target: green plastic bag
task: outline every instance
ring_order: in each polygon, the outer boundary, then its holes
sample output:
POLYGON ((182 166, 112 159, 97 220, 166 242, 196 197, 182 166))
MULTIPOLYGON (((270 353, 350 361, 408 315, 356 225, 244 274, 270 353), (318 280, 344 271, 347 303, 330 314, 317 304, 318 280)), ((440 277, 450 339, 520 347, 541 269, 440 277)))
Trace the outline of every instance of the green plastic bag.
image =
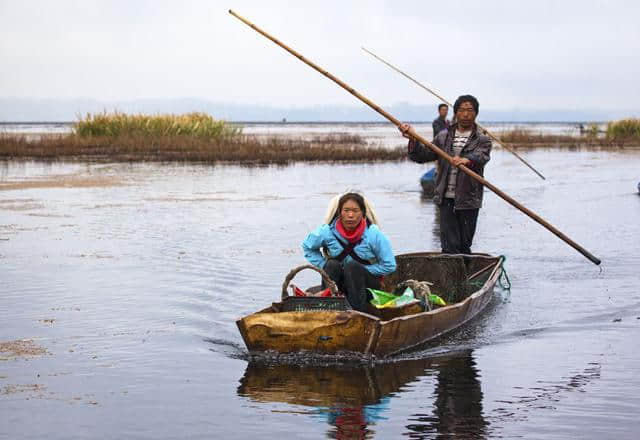
MULTIPOLYGON (((370 301, 370 303, 379 309, 386 308, 393 308, 408 304, 416 299, 413 290, 408 286, 404 291, 402 295, 398 296, 391 293, 370 288, 366 289, 371 293, 373 297, 370 301)), ((430 292, 429 297, 429 303, 439 306, 445 306, 448 304, 439 296, 430 292)))
POLYGON ((397 296, 391 293, 369 288, 367 290, 371 293, 373 297, 370 302, 374 306, 379 309, 386 308, 395 308, 407 304, 416 300, 413 292, 411 288, 407 287, 401 296, 397 296))
POLYGON ((445 306, 447 305, 445 301, 439 296, 435 294, 429 294, 429 299, 430 303, 440 306, 445 306))

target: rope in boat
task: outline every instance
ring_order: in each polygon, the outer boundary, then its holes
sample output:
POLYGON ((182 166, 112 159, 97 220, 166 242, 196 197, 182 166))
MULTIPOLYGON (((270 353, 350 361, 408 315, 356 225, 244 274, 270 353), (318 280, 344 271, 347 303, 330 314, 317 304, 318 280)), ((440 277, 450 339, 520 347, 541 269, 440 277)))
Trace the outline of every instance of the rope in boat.
POLYGON ((414 293, 415 297, 420 300, 420 303, 424 311, 431 311, 433 308, 433 304, 429 296, 432 294, 430 287, 433 283, 426 281, 418 281, 411 279, 399 283, 396 288, 402 290, 407 287, 411 288, 414 293))
MULTIPOLYGON (((499 264, 501 267, 501 273, 499 279, 498 277, 498 282, 501 288, 505 290, 510 290, 511 286, 511 283, 506 270, 504 266, 504 262, 506 261, 506 257, 503 255, 499 255, 499 264)), ((485 281, 477 280, 471 280, 466 282, 466 286, 471 286, 476 288, 480 288, 484 285, 485 281)))
POLYGON ((501 254, 499 258, 502 270, 501 274, 498 280, 500 287, 505 290, 510 290, 512 285, 509 278, 505 266, 504 268, 504 263, 506 260, 506 256, 502 255, 501 254))

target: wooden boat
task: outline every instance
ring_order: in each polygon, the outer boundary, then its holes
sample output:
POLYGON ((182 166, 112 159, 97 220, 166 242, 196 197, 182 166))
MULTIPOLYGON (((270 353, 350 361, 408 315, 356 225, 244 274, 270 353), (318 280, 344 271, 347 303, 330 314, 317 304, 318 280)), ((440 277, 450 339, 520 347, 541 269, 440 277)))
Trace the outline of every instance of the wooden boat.
POLYGON ((459 327, 477 316, 490 301, 494 287, 502 273, 503 258, 484 254, 462 255, 448 255, 437 253, 410 253, 396 256, 397 270, 384 279, 383 290, 392 291, 397 284, 405 280, 428 281, 432 283, 431 291, 444 298, 448 305, 426 311, 424 303, 416 301, 397 308, 377 309, 371 305, 367 313, 351 310, 344 297, 319 298, 315 297, 293 297, 288 295, 287 288, 295 272, 291 272, 283 284, 282 300, 258 312, 239 319, 237 324, 246 345, 251 353, 270 351, 282 353, 308 352, 327 355, 353 353, 367 357, 385 357, 405 351, 441 336, 459 327))
POLYGON ((435 190, 435 181, 437 172, 435 166, 422 175, 420 179, 420 182, 424 195, 429 197, 433 197, 435 190))

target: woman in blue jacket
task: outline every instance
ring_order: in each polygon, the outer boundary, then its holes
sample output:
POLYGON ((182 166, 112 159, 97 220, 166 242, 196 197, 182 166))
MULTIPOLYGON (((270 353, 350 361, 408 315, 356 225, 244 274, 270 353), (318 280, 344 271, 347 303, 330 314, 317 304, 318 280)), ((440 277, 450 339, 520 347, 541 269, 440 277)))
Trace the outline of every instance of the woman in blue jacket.
POLYGON ((382 277, 395 271, 396 265, 395 258, 389 240, 380 230, 377 225, 367 221, 366 203, 363 197, 356 193, 347 193, 340 197, 335 215, 329 223, 322 225, 308 235, 302 244, 305 257, 311 264, 324 270, 336 283, 339 289, 346 297, 353 309, 366 312, 366 304, 370 297, 367 288, 380 289, 382 277), (324 247, 327 258, 320 252, 324 247))

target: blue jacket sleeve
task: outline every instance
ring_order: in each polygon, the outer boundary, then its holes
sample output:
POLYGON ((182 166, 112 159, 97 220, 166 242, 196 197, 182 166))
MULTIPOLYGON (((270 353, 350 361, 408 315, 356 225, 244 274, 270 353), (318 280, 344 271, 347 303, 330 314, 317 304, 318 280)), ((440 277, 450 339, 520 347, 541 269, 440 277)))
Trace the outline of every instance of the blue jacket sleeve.
POLYGON ((396 270, 396 260, 389 240, 375 225, 370 227, 375 233, 372 243, 377 260, 376 263, 366 266, 370 273, 377 276, 382 276, 390 274, 396 270))
POLYGON ((325 224, 319 227, 315 230, 308 234, 302 243, 302 247, 305 258, 313 265, 322 269, 326 262, 320 250, 325 241, 325 237, 329 230, 329 226, 325 224))

